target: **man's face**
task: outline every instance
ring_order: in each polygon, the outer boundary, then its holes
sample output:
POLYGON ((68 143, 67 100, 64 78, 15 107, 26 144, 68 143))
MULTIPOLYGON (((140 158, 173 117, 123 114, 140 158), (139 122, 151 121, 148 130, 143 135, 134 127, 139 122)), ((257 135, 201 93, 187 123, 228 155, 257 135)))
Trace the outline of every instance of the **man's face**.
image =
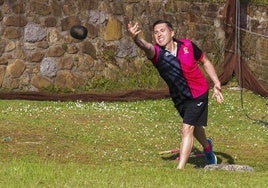
POLYGON ((174 35, 174 30, 172 30, 168 27, 166 23, 163 23, 155 25, 154 30, 154 37, 156 41, 157 44, 161 46, 165 46, 170 43, 170 42, 174 40, 172 39, 174 35))

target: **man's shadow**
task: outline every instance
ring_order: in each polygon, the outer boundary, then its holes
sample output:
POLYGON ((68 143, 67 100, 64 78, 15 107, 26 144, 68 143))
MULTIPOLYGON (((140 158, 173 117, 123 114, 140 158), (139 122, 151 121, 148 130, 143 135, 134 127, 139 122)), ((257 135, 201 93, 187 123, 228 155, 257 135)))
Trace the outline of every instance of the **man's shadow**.
MULTIPOLYGON (((214 152, 217 157, 217 163, 220 164, 224 161, 227 161, 227 164, 235 164, 234 159, 231 155, 221 152, 214 151, 214 152)), ((194 157, 190 157, 188 160, 188 163, 196 165, 195 166, 195 168, 204 168, 206 165, 205 161, 205 157, 203 156, 198 156, 194 157)), ((164 160, 170 161, 171 160, 178 160, 179 156, 180 156, 179 153, 174 153, 176 154, 168 154, 161 157, 164 160)), ((204 152, 202 151, 201 151, 195 147, 193 147, 192 152, 195 154, 201 154, 204 152)))

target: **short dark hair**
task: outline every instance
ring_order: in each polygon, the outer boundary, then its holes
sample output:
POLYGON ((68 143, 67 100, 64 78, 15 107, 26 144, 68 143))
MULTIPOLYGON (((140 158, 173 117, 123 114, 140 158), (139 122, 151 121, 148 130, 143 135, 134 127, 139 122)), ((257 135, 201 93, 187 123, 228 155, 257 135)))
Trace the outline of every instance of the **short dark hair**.
POLYGON ((172 30, 173 30, 173 26, 172 25, 169 21, 161 20, 156 20, 158 21, 154 22, 153 27, 153 29, 156 25, 164 23, 167 24, 168 27, 172 30))

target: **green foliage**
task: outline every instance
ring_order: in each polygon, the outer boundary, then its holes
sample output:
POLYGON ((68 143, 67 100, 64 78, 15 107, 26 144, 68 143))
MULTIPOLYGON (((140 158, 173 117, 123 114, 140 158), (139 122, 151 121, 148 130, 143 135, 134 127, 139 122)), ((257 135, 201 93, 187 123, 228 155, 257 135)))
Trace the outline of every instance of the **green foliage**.
POLYGON ((94 80, 86 87, 88 91, 109 91, 131 89, 141 89, 139 88, 148 89, 155 89, 160 87, 164 87, 165 85, 163 81, 159 75, 157 71, 151 64, 145 63, 141 67, 140 71, 136 72, 118 72, 118 74, 117 78, 111 79, 113 78, 103 78, 94 80))
POLYGON ((61 88, 53 84, 52 84, 50 85, 49 86, 44 88, 40 88, 41 93, 42 92, 55 93, 69 93, 80 92, 82 91, 79 87, 75 88, 61 88))

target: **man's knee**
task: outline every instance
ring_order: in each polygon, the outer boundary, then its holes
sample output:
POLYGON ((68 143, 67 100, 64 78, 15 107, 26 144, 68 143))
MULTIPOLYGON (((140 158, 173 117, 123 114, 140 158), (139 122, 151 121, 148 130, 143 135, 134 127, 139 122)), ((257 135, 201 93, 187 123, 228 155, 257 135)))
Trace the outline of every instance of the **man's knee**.
POLYGON ((191 136, 193 134, 194 130, 194 126, 186 124, 183 124, 182 126, 181 133, 183 137, 184 137, 190 134, 191 136))

